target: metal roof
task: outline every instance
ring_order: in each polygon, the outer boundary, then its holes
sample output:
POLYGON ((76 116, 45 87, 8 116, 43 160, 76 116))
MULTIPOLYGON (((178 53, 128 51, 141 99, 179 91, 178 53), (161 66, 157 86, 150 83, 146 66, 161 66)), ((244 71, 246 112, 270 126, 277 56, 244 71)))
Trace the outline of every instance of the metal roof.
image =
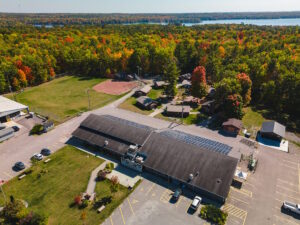
POLYGON ((17 102, 14 101, 2 96, 0 96, 0 117, 3 117, 9 115, 13 113, 27 109, 28 109, 28 106, 26 106, 17 102))
POLYGON ((233 118, 231 118, 229 119, 222 124, 222 126, 233 126, 239 129, 241 129, 243 125, 241 120, 233 118))
POLYGON ((182 132, 171 131, 158 133, 152 128, 129 121, 114 117, 105 115, 100 116, 96 115, 90 115, 73 134, 73 136, 97 146, 102 146, 120 155, 124 155, 128 149, 130 144, 136 144, 141 145, 139 151, 148 155, 143 166, 152 170, 190 184, 204 191, 211 193, 224 199, 227 197, 238 161, 238 159, 225 155, 229 153, 220 150, 223 149, 230 152, 231 147, 226 145, 203 138, 199 140, 195 137, 182 132), (190 173, 194 174, 194 178, 190 183, 188 181, 190 173), (104 146, 106 140, 108 142, 107 146, 104 146))
POLYGON ((80 128, 85 128, 96 133, 100 135, 105 135, 112 138, 118 139, 129 144, 135 144, 142 145, 145 139, 149 136, 152 131, 153 130, 149 127, 134 123, 129 121, 114 117, 105 115, 100 116, 91 114, 80 124, 80 128))
POLYGON ((183 110, 184 114, 186 112, 187 114, 187 112, 189 113, 191 109, 191 107, 190 106, 182 105, 172 105, 170 104, 166 106, 166 111, 169 112, 176 112, 181 113, 183 110))
POLYGON ((186 182, 202 190, 212 193, 225 199, 227 197, 238 161, 238 159, 205 149, 207 148, 191 145, 177 139, 165 136, 159 133, 153 133, 147 141, 140 151, 147 154, 147 158, 144 164, 144 166, 158 172, 169 176, 184 182, 186 182), (193 181, 188 182, 190 173, 194 175, 193 181))
POLYGON ((273 133, 281 137, 285 137, 285 135, 286 127, 283 125, 275 121, 267 121, 262 124, 262 127, 260 131, 262 133, 273 133))

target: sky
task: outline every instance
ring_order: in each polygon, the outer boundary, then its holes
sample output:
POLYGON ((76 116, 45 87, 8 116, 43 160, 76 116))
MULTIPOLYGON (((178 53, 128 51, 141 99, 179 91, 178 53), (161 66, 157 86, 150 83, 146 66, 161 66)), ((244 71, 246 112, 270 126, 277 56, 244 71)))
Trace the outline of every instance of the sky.
POLYGON ((158 13, 173 13, 196 12, 240 12, 263 11, 300 11, 300 0, 0 0, 0 12, 50 13, 64 12, 77 13, 158 13))

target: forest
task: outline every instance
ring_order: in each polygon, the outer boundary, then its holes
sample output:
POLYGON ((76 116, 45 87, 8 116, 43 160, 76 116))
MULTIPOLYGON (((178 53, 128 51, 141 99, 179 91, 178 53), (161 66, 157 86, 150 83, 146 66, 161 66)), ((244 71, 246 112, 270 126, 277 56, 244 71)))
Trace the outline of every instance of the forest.
MULTIPOLYGON (((213 86, 220 90, 219 99, 225 101, 227 96, 242 97, 243 106, 249 105, 266 108, 271 112, 273 118, 281 121, 293 129, 299 129, 300 101, 300 27, 263 27, 239 25, 208 25, 188 27, 172 25, 163 26, 159 25, 139 25, 67 26, 50 28, 19 25, 12 27, 0 27, 0 93, 7 93, 11 90, 16 91, 31 86, 37 85, 53 79, 63 73, 85 76, 110 77, 116 73, 137 73, 137 67, 141 68, 140 72, 141 76, 155 75, 160 74, 170 83, 174 85, 179 74, 190 73, 199 66, 205 69, 205 79, 209 85, 213 86)), ((235 98, 230 100, 236 102, 235 98)))
POLYGON ((3 26, 8 26, 17 24, 46 25, 94 25, 134 23, 169 23, 173 24, 188 23, 198 23, 204 20, 212 20, 235 19, 269 19, 292 18, 300 18, 300 14, 299 10, 294 12, 243 12, 221 13, 155 13, 148 13, 128 14, 124 13, 102 14, 101 13, 89 14, 79 13, 81 14, 69 13, 43 13, 38 14, 30 13, 17 14, 11 13, 0 13, 0 24, 3 26))

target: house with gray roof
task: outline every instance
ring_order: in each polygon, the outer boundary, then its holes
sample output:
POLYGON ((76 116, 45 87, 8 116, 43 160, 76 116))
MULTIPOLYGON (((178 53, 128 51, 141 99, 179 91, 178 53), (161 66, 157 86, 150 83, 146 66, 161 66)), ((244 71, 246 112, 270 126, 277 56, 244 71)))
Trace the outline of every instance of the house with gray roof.
POLYGON ((136 102, 137 100, 136 105, 139 107, 145 110, 151 110, 157 107, 158 103, 152 99, 146 96, 141 96, 136 100, 136 102))
POLYGON ((275 140, 280 141, 285 137, 285 135, 286 127, 283 125, 275 121, 265 121, 267 122, 263 122, 260 132, 261 137, 275 140))

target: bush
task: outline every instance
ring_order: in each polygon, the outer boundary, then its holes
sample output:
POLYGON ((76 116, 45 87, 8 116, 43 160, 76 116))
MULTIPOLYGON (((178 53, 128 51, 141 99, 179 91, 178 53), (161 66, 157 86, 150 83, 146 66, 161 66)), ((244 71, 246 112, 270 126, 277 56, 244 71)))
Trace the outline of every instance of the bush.
POLYGON ((105 179, 107 174, 104 170, 100 170, 97 175, 97 179, 100 181, 106 180, 105 179))
POLYGON ((75 197, 74 200, 74 204, 78 206, 82 203, 81 196, 80 197, 79 195, 75 197))
POLYGON ((80 207, 81 208, 86 208, 89 204, 89 200, 85 199, 84 199, 81 204, 80 207))
POLYGON ((33 125, 35 126, 31 129, 30 134, 33 135, 38 135, 42 133, 44 129, 43 125, 39 124, 35 124, 37 125, 33 125))
POLYGON ((209 205, 202 207, 200 213, 200 217, 208 221, 215 223, 219 225, 223 225, 227 222, 226 221, 228 214, 224 212, 220 209, 212 205, 209 205))
POLYGON ((106 171, 108 171, 109 174, 114 168, 114 164, 112 163, 107 163, 105 167, 106 171))

